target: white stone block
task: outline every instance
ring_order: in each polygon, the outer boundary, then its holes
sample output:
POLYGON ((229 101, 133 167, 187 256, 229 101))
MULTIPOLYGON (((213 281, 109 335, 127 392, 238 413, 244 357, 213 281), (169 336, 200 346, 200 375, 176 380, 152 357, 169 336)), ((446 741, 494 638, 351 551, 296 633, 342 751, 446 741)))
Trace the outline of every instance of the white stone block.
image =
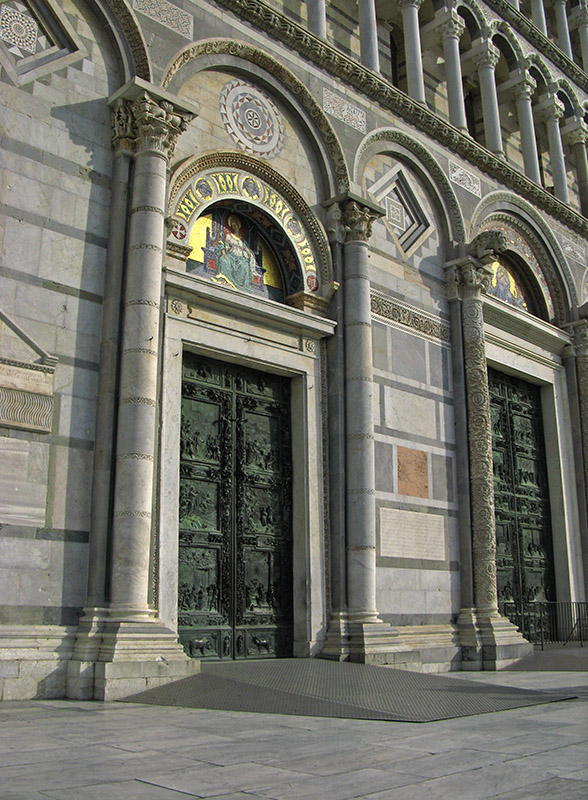
POLYGON ((422 436, 433 439, 437 438, 435 401, 409 392, 386 386, 384 390, 385 400, 385 421, 386 427, 399 432, 422 436))
POLYGON ((35 540, 20 538, 0 538, 0 563, 4 569, 11 568, 25 570, 44 570, 49 568, 50 562, 50 558, 51 542, 40 540, 35 540))

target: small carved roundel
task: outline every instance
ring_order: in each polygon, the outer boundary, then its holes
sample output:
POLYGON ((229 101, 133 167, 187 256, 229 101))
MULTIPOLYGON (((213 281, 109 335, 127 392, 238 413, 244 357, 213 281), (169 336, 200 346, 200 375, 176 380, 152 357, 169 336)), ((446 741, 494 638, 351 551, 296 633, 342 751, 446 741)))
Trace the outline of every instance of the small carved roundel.
POLYGON ((220 111, 226 131, 236 143, 246 152, 267 157, 274 157, 281 151, 284 141, 284 127, 281 115, 274 103, 257 88, 241 80, 232 80, 223 87, 220 97, 220 111))

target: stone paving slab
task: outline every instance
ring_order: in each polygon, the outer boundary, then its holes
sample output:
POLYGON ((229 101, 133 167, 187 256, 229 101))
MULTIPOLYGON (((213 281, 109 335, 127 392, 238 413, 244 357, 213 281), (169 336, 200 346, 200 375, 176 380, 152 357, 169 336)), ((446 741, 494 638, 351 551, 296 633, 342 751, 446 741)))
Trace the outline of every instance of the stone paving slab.
MULTIPOLYGON (((579 699, 427 723, 410 723, 248 713, 127 704, 72 701, 17 701, 0 704, 0 800, 180 800, 190 798, 217 800, 473 800, 585 800, 588 796, 588 701, 585 693, 579 699)), ((565 690, 568 685, 588 689, 588 673, 540 673, 543 688, 549 691, 565 690)), ((533 674, 511 671, 506 678, 511 686, 533 686, 533 674)), ((498 684, 506 673, 483 673, 466 679, 498 684)), ((461 675, 453 680, 458 688, 461 675)))

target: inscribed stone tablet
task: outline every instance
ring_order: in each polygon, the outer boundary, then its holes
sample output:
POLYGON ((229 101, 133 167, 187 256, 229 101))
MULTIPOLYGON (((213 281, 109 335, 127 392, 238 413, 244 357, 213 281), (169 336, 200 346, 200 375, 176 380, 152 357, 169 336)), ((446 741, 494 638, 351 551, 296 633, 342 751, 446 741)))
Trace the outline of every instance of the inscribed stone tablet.
POLYGON ((380 556, 386 557, 433 560, 437 561, 445 559, 445 542, 443 517, 433 514, 386 508, 380 508, 380 556))

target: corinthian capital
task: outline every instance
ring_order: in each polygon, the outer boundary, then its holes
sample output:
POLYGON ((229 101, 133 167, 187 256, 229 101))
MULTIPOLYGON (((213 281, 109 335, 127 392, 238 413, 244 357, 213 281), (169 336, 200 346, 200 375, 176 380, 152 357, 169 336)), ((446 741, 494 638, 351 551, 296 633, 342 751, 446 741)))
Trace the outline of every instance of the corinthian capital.
POLYGON ((168 160, 173 154, 178 136, 184 131, 194 115, 184 111, 178 113, 172 103, 165 100, 155 101, 146 91, 142 91, 131 104, 136 127, 136 139, 138 152, 150 150, 162 153, 168 160))
POLYGON ((343 223, 346 233, 346 241, 352 241, 357 240, 365 242, 369 242, 371 235, 373 222, 382 215, 379 210, 358 200, 352 199, 348 199, 343 205, 343 223))

